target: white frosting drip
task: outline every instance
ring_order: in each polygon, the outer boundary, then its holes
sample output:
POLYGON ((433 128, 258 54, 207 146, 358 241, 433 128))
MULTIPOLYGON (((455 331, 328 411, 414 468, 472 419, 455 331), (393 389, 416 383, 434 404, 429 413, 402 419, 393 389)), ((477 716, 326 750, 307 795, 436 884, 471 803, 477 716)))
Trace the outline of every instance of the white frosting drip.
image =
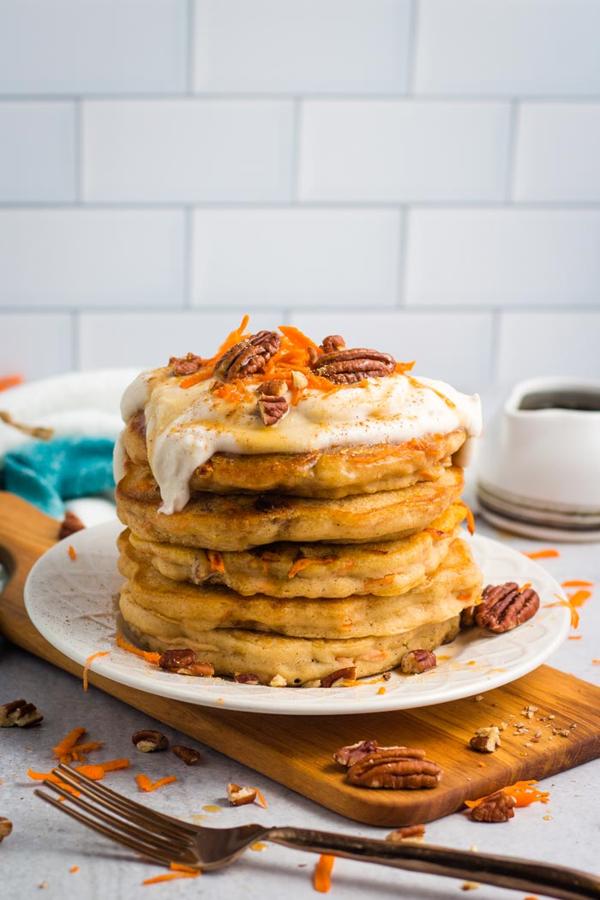
POLYGON ((466 396, 442 382, 398 374, 378 379, 369 379, 365 387, 349 387, 328 394, 317 390, 306 390, 298 404, 274 426, 266 427, 256 413, 256 403, 252 395, 242 402, 227 401, 211 394, 212 378, 185 390, 173 378, 149 388, 150 373, 138 377, 125 393, 122 403, 123 418, 127 421, 135 412, 145 408, 149 465, 159 486, 163 502, 160 511, 166 515, 181 510, 190 499, 189 483, 193 472, 218 452, 245 454, 299 453, 349 445, 395 444, 434 433, 446 434, 462 426, 471 438, 481 432, 481 407, 478 395, 466 396))

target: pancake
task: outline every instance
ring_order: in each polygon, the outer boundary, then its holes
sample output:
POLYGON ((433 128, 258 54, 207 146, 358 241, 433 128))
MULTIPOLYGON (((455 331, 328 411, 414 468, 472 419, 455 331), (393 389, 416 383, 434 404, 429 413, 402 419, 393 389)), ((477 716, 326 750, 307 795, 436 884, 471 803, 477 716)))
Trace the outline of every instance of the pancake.
POLYGON ((347 666, 355 666, 358 679, 396 668, 406 652, 416 649, 433 650, 441 644, 453 640, 459 632, 459 615, 434 625, 427 625, 399 635, 343 640, 310 640, 236 629, 217 629, 198 634, 192 639, 182 634, 179 625, 137 605, 126 596, 121 596, 120 608, 130 634, 137 644, 149 650, 158 651, 184 647, 194 649, 201 661, 211 663, 218 675, 231 676, 242 673, 255 674, 262 684, 269 684, 276 675, 280 675, 291 686, 297 686, 320 679, 347 666))
MULTIPOLYGON (((195 469, 190 478, 191 491, 225 493, 260 492, 272 491, 299 496, 331 498, 403 488, 416 480, 415 475, 441 465, 450 465, 450 459, 466 442, 465 428, 458 428, 446 434, 430 434, 398 444, 361 445, 302 453, 267 453, 251 455, 216 453, 203 465, 195 469)), ((139 412, 130 419, 123 433, 123 446, 127 455, 136 465, 148 466, 144 412, 139 412)))
POLYGON ((441 564, 466 515, 465 505, 459 502, 453 504, 423 531, 398 541, 359 544, 287 543, 272 544, 257 550, 219 552, 145 540, 129 532, 127 537, 138 557, 150 564, 165 578, 197 584, 209 583, 224 586, 245 596, 261 593, 274 597, 336 598, 353 595, 396 596, 416 586, 441 564))
POLYGON ((436 624, 459 614, 463 608, 477 604, 481 591, 481 576, 466 544, 460 538, 454 541, 442 565, 415 589, 394 597, 377 597, 366 595, 340 599, 277 599, 259 594, 246 598, 221 586, 180 584, 175 586, 138 557, 125 537, 121 542, 120 572, 128 579, 120 595, 131 604, 157 616, 163 621, 165 635, 176 633, 187 639, 198 640, 198 636, 215 629, 239 629, 277 633, 290 637, 321 639, 343 639, 400 634, 427 624, 436 624))
POLYGON ((463 483, 462 469, 454 467, 445 470, 436 481, 419 483, 398 491, 388 491, 336 499, 302 498, 269 494, 255 496, 244 494, 235 495, 195 494, 182 510, 168 515, 159 512, 160 503, 155 482, 146 470, 131 465, 119 485, 116 492, 118 517, 135 534, 147 540, 218 550, 241 550, 278 541, 317 541, 359 543, 400 539, 425 528, 459 497, 463 483))

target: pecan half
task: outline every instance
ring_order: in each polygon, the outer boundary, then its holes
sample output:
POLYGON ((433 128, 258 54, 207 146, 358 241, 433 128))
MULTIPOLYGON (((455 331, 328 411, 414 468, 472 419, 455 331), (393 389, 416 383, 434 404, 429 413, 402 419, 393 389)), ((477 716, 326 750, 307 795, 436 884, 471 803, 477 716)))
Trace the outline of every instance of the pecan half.
POLYGON ((80 518, 76 514, 71 511, 67 511, 59 529, 58 539, 61 540, 83 529, 86 527, 80 518))
POLYGON ((201 754, 196 749, 181 745, 174 745, 171 751, 187 765, 190 766, 197 765, 201 760, 201 754))
POLYGON ((495 751, 501 744, 500 733, 498 726, 491 726, 478 729, 469 741, 469 745, 473 750, 484 753, 490 753, 495 751))
POLYGON ((30 728, 38 725, 43 721, 43 716, 34 705, 23 699, 19 699, 0 706, 0 727, 13 727, 30 728))
POLYGON ((247 786, 242 786, 230 782, 227 786, 227 793, 230 804, 236 806, 245 805, 251 803, 255 803, 266 810, 268 805, 264 796, 261 791, 256 788, 247 786))
POLYGON ((393 372, 396 363, 391 355, 375 350, 360 348, 353 349, 342 349, 321 355, 312 366, 313 372, 335 383, 346 384, 354 383, 369 377, 383 377, 389 375, 393 372))
POLYGON ((322 342, 321 347, 323 353, 327 354, 344 349, 346 346, 344 338, 340 335, 334 334, 325 337, 322 342))
POLYGON ((266 426, 270 426, 274 425, 282 419, 289 410, 289 405, 285 396, 274 394, 261 393, 258 398, 258 411, 263 422, 266 426))
POLYGON ((441 779, 442 770, 438 764, 425 758, 425 751, 404 747, 379 748, 354 764, 348 770, 347 779, 350 783, 367 788, 410 789, 435 788, 441 779))
POLYGON ((477 625, 493 633, 503 633, 513 629, 532 618, 539 609, 540 600, 536 591, 531 588, 520 590, 518 585, 512 581, 496 586, 488 585, 483 592, 481 604, 475 608, 474 618, 477 625))
POLYGON ((404 826, 389 833, 386 837, 386 841, 393 843, 400 843, 407 840, 423 840, 425 833, 425 826, 421 824, 404 826))
POLYGON ((339 748, 333 755, 333 759, 339 764, 345 767, 350 767, 360 760, 364 758, 380 747, 376 740, 364 740, 356 743, 339 748))
POLYGON ((4 817, 0 816, 0 843, 3 839, 11 834, 13 826, 11 821, 4 817))
POLYGON ((405 653, 401 659, 400 666, 401 671, 405 674, 419 674, 437 666, 437 658, 433 652, 423 649, 416 649, 405 653))
POLYGON ((177 376, 188 376, 194 374, 200 370, 205 363, 201 357, 189 352, 185 356, 180 358, 172 356, 169 360, 169 365, 171 368, 171 374, 177 376))
POLYGON ((474 820, 480 822, 496 823, 505 822, 514 816, 514 808, 516 804, 515 798, 501 790, 484 799, 476 806, 471 809, 470 817, 474 820))
POLYGON ((329 688, 335 685, 339 681, 347 679, 352 680, 356 679, 356 666, 350 666, 342 668, 329 674, 321 679, 321 688, 329 688))
POLYGON ((268 362, 279 348, 281 339, 279 335, 275 332, 263 330, 237 343, 224 354, 216 363, 214 374, 220 381, 230 381, 246 376, 263 372, 268 362))
POLYGON ((151 752, 163 751, 167 750, 169 746, 169 742, 165 735, 156 730, 142 730, 135 732, 132 736, 132 742, 138 751, 146 753, 151 752))

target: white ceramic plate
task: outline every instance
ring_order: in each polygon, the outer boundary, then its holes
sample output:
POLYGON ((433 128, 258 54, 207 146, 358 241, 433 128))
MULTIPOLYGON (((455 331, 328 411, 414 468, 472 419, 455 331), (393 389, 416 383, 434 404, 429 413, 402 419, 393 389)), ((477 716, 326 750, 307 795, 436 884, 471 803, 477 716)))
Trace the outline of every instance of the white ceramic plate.
POLYGON ((540 565, 499 542, 477 536, 471 539, 472 550, 483 570, 486 583, 530 582, 540 595, 543 606, 533 619, 509 633, 485 637, 476 629, 464 632, 453 642, 440 648, 438 667, 415 677, 393 674, 389 681, 362 684, 356 687, 323 689, 279 688, 238 684, 224 679, 182 676, 158 670, 139 658, 115 646, 114 639, 116 623, 114 596, 123 580, 117 571, 115 540, 122 526, 116 521, 86 529, 55 545, 35 564, 26 583, 25 600, 30 619, 43 636, 62 653, 81 664, 96 651, 110 650, 110 655, 93 661, 93 670, 110 679, 150 693, 211 707, 277 714, 339 715, 421 707, 477 694, 509 682, 536 668, 556 649, 568 633, 570 617, 566 607, 547 607, 562 593, 558 584, 540 565), (68 554, 69 543, 75 547, 78 557, 73 561, 68 554), (386 693, 377 693, 383 685, 386 693))

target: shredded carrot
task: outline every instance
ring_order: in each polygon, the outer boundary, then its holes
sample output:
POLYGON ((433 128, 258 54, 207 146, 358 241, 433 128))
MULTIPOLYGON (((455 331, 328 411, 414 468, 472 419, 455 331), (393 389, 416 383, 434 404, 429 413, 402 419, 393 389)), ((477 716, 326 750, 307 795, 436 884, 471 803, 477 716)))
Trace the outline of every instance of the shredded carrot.
POLYGON ((120 633, 117 633, 115 639, 117 646, 127 652, 129 652, 143 659, 152 665, 158 665, 161 653, 144 651, 136 647, 125 639, 120 633))
POLYGON ((592 664, 595 665, 600 665, 600 659, 592 659, 592 664))
POLYGON ((68 552, 69 558, 74 562, 77 558, 77 553, 75 549, 72 545, 68 545, 68 552))
POLYGON ((80 871, 80 867, 78 865, 74 865, 69 868, 69 873, 71 874, 75 874, 79 872, 80 871))
POLYGON ((257 805, 264 809, 268 809, 268 804, 264 795, 260 790, 256 789, 256 797, 255 801, 257 805))
POLYGON ((545 549, 527 552, 523 554, 532 560, 550 558, 555 558, 560 556, 560 552, 556 549, 551 548, 545 549))
MULTIPOLYGON (((525 781, 519 781, 514 784, 501 788, 502 792, 514 797, 516 803, 516 807, 524 807, 538 801, 545 804, 549 802, 550 794, 548 791, 542 791, 538 790, 533 786, 539 783, 535 780, 527 780, 525 781)), ((485 800, 487 796, 471 801, 465 801, 465 805, 471 809, 477 806, 485 800)))
POLYGON ((188 872, 178 871, 171 872, 149 878, 142 881, 143 886, 151 885, 186 878, 197 878, 202 873, 198 870, 188 872))
POLYGON ((65 757, 61 757, 59 761, 68 763, 72 761, 85 762, 89 753, 95 750, 101 749, 104 745, 104 743, 100 741, 90 741, 76 745, 65 757))
MULTIPOLYGON (((288 571, 288 579, 292 578, 301 571, 313 564, 320 564, 327 565, 336 562, 336 557, 319 557, 315 558, 300 558, 294 562, 288 571)), ((265 555, 263 554, 262 558, 265 559, 265 555)))
POLYGON ((198 875, 202 874, 202 870, 198 868, 174 862, 171 862, 169 867, 173 871, 177 872, 186 873, 194 877, 198 875))
POLYGON ((316 863, 313 875, 313 886, 315 891, 323 893, 329 892, 331 885, 331 875, 334 865, 335 857, 328 854, 321 854, 317 863, 316 863))
POLYGON ((211 572, 225 573, 225 567, 223 558, 222 554, 218 551, 214 550, 208 550, 207 555, 209 562, 211 572))
POLYGON ((563 582, 561 586, 564 588, 581 587, 592 587, 594 583, 590 581, 582 580, 572 580, 563 582))
POLYGON ((180 387, 186 389, 194 385, 211 377, 214 371, 214 365, 221 356, 242 339, 249 321, 249 316, 245 314, 238 328, 231 332, 226 338, 217 351, 215 355, 206 361, 206 365, 197 372, 183 379, 180 383, 180 387))
POLYGON ((463 501, 459 501, 466 511, 466 516, 467 528, 470 534, 473 535, 476 529, 475 522, 474 514, 468 505, 463 501))
POLYGON ((520 587, 520 591, 524 591, 530 588, 531 588, 532 584, 531 582, 526 582, 520 587))
POLYGON ((56 746, 53 747, 53 754, 59 758, 67 754, 72 750, 83 735, 86 734, 86 728, 82 727, 73 728, 56 746))
POLYGON ((377 694, 379 695, 382 695, 386 693, 386 688, 382 686, 377 690, 377 694))
POLYGON ((579 635, 570 635, 567 639, 573 641, 577 640, 581 640, 583 636, 579 635))
POLYGON ((92 654, 86 659, 83 670, 82 676, 83 690, 87 692, 89 686, 88 679, 89 671, 91 666, 95 659, 103 657, 109 654, 110 651, 99 651, 92 654))
POLYGON ((144 792, 152 792, 164 786, 175 782, 178 780, 176 776, 170 776, 160 779, 153 783, 150 778, 143 774, 137 774, 135 779, 139 789, 144 792))
POLYGON ((0 378, 0 391, 2 391, 20 384, 23 382, 23 376, 19 374, 14 374, 16 375, 11 375, 0 378))
POLYGON ((53 772, 38 772, 30 768, 27 772, 28 777, 33 780, 40 781, 44 781, 46 780, 61 787, 66 792, 79 797, 80 792, 63 781, 53 772))
POLYGON ((571 626, 575 629, 579 628, 580 618, 578 610, 592 595, 591 591, 583 590, 578 590, 573 594, 569 595, 567 599, 559 598, 558 602, 546 604, 547 608, 564 606, 570 610, 571 618, 571 626))
POLYGON ((92 780, 101 780, 107 772, 129 768, 130 764, 129 759, 125 758, 120 758, 93 765, 82 765, 77 767, 77 770, 92 780))
POLYGON ((306 350, 310 347, 319 352, 321 352, 317 344, 300 330, 296 326, 279 325, 279 331, 286 337, 293 347, 306 350))

